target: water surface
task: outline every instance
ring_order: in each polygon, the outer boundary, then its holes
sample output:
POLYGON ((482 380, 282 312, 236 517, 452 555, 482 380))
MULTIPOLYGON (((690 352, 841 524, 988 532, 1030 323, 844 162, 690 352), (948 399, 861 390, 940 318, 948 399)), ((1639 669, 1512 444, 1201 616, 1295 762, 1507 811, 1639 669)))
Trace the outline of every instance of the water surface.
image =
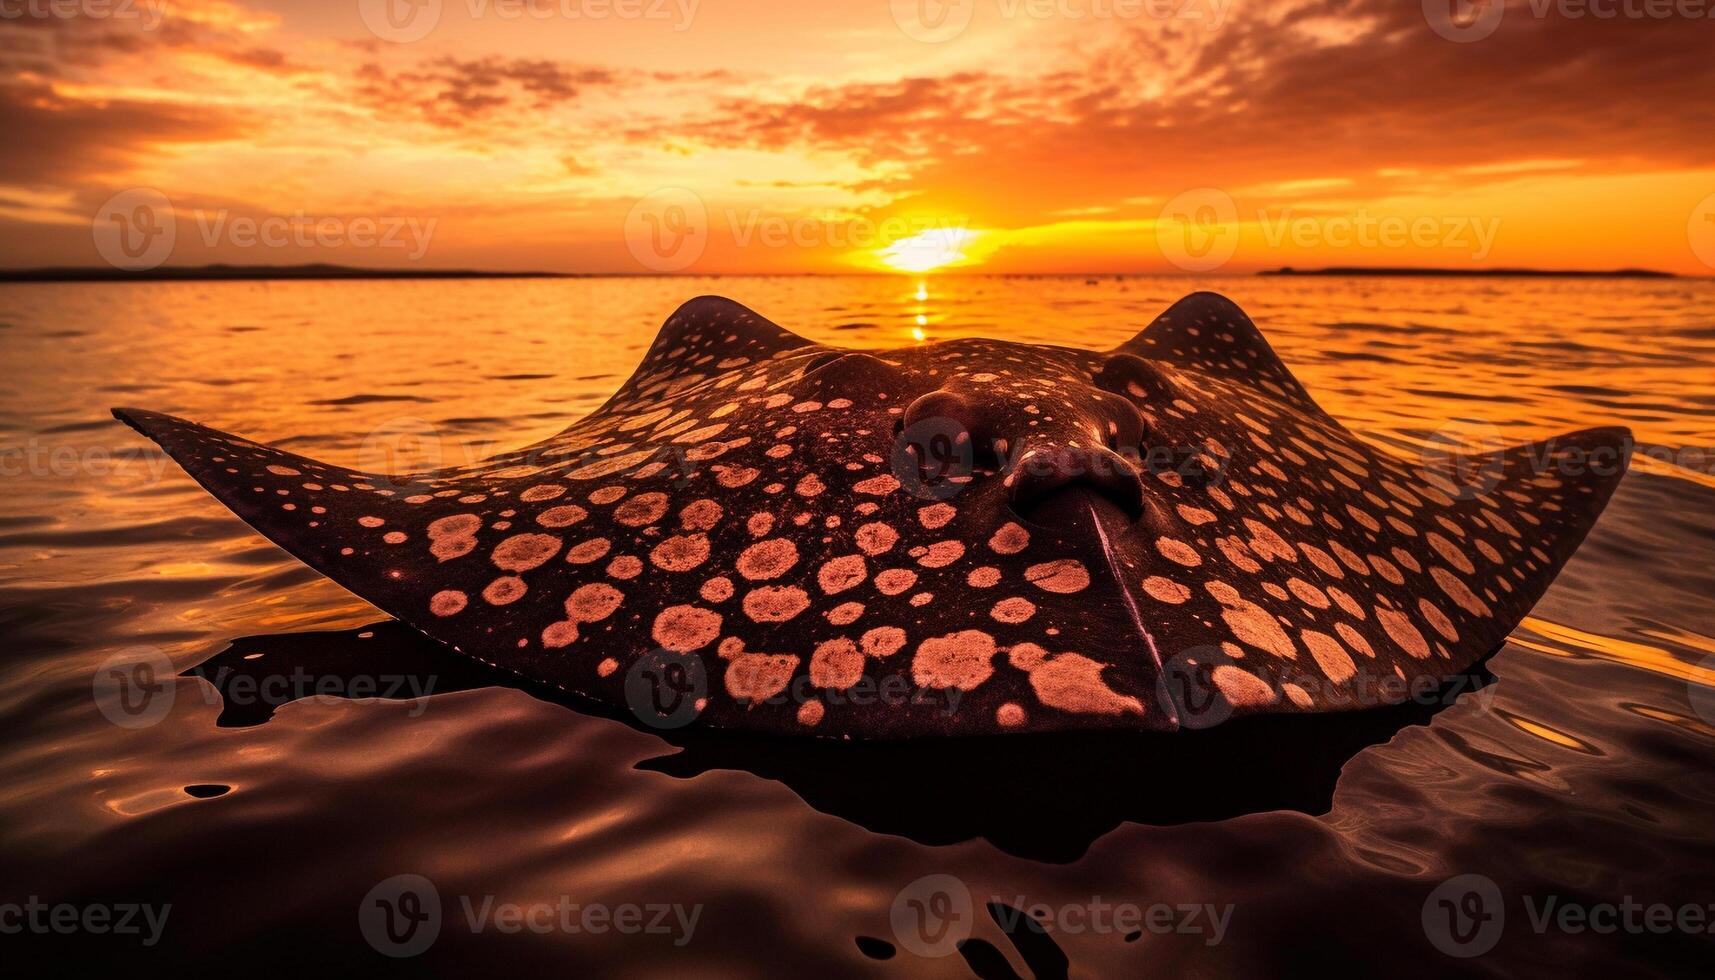
MULTIPOLYGON (((0 286, 0 464, 0 626, 6 639, 0 703, 0 901, 172 903, 159 945, 108 935, 65 939, 75 956, 245 970, 371 972, 392 965, 365 942, 357 910, 376 883, 403 873, 433 881, 448 921, 411 968, 625 976, 991 976, 1052 974, 1061 955, 1074 975, 1211 976, 1357 967, 1400 976, 1453 970, 1650 976, 1710 962, 1709 934, 1538 930, 1529 913, 1546 903, 1715 904, 1715 571, 1715 294, 1715 283, 1693 281, 992 279, 834 278, 0 286), (731 296, 812 339, 865 347, 971 335, 1105 349, 1195 287, 1218 288, 1243 305, 1320 403, 1364 436, 1410 456, 1433 439, 1521 442, 1584 426, 1627 423, 1645 450, 1577 557, 1489 666, 1495 682, 1439 711, 1358 726, 1186 741, 1075 740, 1013 750, 840 753, 664 737, 580 712, 446 662, 376 623, 379 614, 255 535, 106 409, 136 404, 367 470, 456 464, 554 433, 612 394, 677 302, 706 291, 731 296), (198 675, 163 677, 171 706, 144 728, 118 726, 92 692, 101 664, 156 652, 179 671, 302 669, 346 684, 285 704, 231 705, 198 675), (468 929, 459 900, 669 906, 700 910, 687 942, 683 934, 468 929), (902 890, 929 874, 953 875, 974 899, 974 939, 962 953, 928 959, 902 947, 890 913, 902 890), (1444 880, 1471 873, 1495 883, 1505 924, 1485 955, 1449 960, 1425 924, 1444 880), (1230 908, 1218 943, 1206 923, 1175 911, 1176 932, 1077 929, 1065 911, 1106 905, 1230 908), (352 673, 435 683, 429 699, 360 697, 352 673), (1051 910, 1048 945, 984 908, 1051 910)), ((35 936, 0 935, 7 957, 42 948, 35 936)))

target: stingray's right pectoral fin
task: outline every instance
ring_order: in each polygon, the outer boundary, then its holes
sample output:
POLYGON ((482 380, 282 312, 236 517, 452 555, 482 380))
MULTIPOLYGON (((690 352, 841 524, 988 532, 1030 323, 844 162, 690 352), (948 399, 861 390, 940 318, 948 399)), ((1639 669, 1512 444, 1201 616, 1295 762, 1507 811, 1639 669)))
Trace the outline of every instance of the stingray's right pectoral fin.
POLYGON ((130 408, 115 408, 112 415, 155 442, 199 484, 246 523, 292 555, 367 600, 397 615, 401 572, 422 559, 389 544, 404 539, 407 526, 415 533, 420 514, 438 509, 432 486, 332 465, 165 414, 130 408))
POLYGON ((1540 597, 1589 533, 1627 470, 1632 446, 1631 432, 1623 427, 1599 427, 1567 433, 1496 452, 1463 454, 1456 451, 1438 452, 1433 441, 1424 454, 1422 473, 1426 486, 1446 495, 1449 508, 1436 519, 1458 546, 1476 551, 1469 560, 1488 573, 1489 579, 1475 578, 1470 582, 1477 595, 1493 597, 1504 612, 1497 616, 1508 630, 1540 597), (1456 534, 1462 525, 1473 531, 1468 540, 1456 534), (1450 514, 1458 514, 1462 521, 1445 520, 1450 514))

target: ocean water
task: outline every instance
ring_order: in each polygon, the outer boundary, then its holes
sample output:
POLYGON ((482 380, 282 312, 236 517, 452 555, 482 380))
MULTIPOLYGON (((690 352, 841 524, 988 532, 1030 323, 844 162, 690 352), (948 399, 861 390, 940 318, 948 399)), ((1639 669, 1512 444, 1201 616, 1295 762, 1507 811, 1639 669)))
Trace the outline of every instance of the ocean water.
POLYGON ((1355 969, 1367 974, 1707 975, 1715 948, 1715 282, 1498 279, 848 278, 0 285, 0 878, 0 962, 23 975, 95 960, 130 969, 365 975, 390 971, 589 976, 1233 976, 1355 969), (466 462, 554 433, 613 393, 676 304, 699 293, 723 293, 812 339, 863 347, 969 335, 1107 348, 1193 288, 1215 288, 1241 303, 1322 406, 1364 436, 1408 457, 1449 438, 1491 446, 1612 422, 1633 428, 1639 456, 1584 547, 1478 680, 1430 704, 1266 733, 1239 725, 1169 737, 1048 739, 837 747, 652 732, 578 710, 451 660, 252 533, 144 440, 107 416, 114 404, 158 409, 358 468, 404 471, 466 462), (118 934, 95 920, 170 905, 158 928, 118 934), (112 667, 157 664, 153 678, 112 667))

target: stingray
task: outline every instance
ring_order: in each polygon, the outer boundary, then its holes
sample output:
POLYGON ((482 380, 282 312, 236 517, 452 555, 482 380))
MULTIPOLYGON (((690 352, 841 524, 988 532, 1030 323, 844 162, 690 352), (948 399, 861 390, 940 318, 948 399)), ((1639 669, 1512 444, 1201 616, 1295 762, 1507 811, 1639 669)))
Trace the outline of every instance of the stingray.
POLYGON ((1405 458, 1360 439, 1313 402, 1240 308, 1214 293, 1194 293, 1110 352, 972 338, 860 351, 814 343, 725 298, 697 297, 670 315, 631 378, 602 407, 546 440, 471 465, 406 476, 358 472, 157 413, 119 408, 114 415, 151 438, 237 516, 314 569, 453 651, 664 726, 683 724, 817 737, 889 738, 1087 729, 1174 731, 1256 714, 1346 711, 1402 702, 1463 672, 1501 644, 1584 539, 1624 472, 1630 433, 1599 427, 1480 456, 1405 458))

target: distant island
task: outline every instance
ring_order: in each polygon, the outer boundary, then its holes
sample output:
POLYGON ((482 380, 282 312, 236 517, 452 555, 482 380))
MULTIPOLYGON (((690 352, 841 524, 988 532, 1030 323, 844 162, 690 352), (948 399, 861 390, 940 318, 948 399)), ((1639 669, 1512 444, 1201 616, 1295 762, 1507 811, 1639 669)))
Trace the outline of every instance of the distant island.
POLYGON ((567 274, 543 272, 518 272, 461 270, 365 268, 328 264, 282 265, 238 265, 214 264, 194 267, 168 266, 145 270, 131 271, 109 267, 52 267, 29 269, 0 269, 0 282, 22 283, 73 282, 149 282, 263 280, 368 280, 391 279, 492 279, 569 278, 567 274))
POLYGON ((1314 269, 1295 269, 1291 266, 1259 271, 1259 276, 1378 276, 1401 277, 1500 277, 1668 279, 1679 278, 1673 273, 1643 269, 1622 269, 1607 271, 1565 270, 1551 270, 1524 268, 1471 269, 1403 267, 1333 267, 1314 269))

